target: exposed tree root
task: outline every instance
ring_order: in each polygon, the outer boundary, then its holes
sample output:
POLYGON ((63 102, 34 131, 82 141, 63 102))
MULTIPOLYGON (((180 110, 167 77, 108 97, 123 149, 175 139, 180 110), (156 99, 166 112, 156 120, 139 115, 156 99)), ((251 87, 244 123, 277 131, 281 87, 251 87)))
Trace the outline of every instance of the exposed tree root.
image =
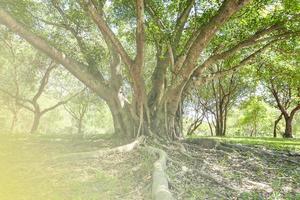
MULTIPOLYGON (((158 200, 173 200, 173 197, 169 189, 169 183, 168 178, 165 172, 167 165, 168 158, 167 154, 164 150, 150 146, 145 148, 152 154, 159 156, 158 160, 154 163, 152 187, 152 193, 153 199, 158 200)), ((55 161, 59 160, 64 161, 76 160, 85 159, 96 159, 100 157, 108 154, 117 153, 124 153, 129 152, 137 148, 140 144, 145 143, 145 136, 141 136, 131 143, 111 149, 104 150, 100 150, 85 152, 73 153, 58 157, 54 159, 55 161)))
POLYGON ((191 159, 195 158, 194 157, 194 155, 193 155, 187 151, 185 147, 182 143, 178 142, 179 143, 172 143, 178 147, 180 153, 185 156, 191 159))
MULTIPOLYGON (((185 142, 181 144, 184 148, 186 145, 187 149, 193 148, 191 149, 196 149, 197 151, 209 153, 219 153, 225 156, 230 156, 230 153, 235 152, 235 150, 227 147, 222 146, 220 143, 218 143, 211 148, 204 148, 201 146, 197 144, 189 143, 185 142)), ((180 150, 179 152, 183 155, 191 159, 194 159, 198 157, 198 153, 195 153, 197 154, 191 152, 185 148, 185 151, 180 150)))
POLYGON ((124 153, 132 151, 145 141, 145 137, 143 136, 141 136, 139 137, 131 143, 121 146, 110 149, 90 151, 88 152, 83 152, 73 153, 65 155, 58 157, 55 158, 55 160, 59 160, 66 161, 71 160, 90 159, 96 159, 104 155, 116 153, 124 153))
POLYGON ((209 180, 229 190, 230 190, 234 191, 238 193, 240 192, 238 188, 232 187, 231 188, 229 182, 224 179, 220 177, 217 177, 211 174, 205 172, 201 170, 197 173, 204 178, 209 180))
POLYGON ((183 140, 184 143, 189 144, 193 144, 205 149, 212 149, 217 147, 218 145, 219 147, 219 142, 213 139, 203 138, 199 139, 189 139, 183 140))
POLYGON ((166 152, 160 149, 153 147, 147 147, 147 149, 150 153, 155 154, 159 156, 159 158, 154 164, 152 188, 152 191, 153 199, 158 200, 171 200, 174 198, 173 197, 169 189, 169 184, 167 176, 165 172, 165 171, 167 167, 167 161, 168 157, 166 152))
POLYGON ((221 143, 221 146, 225 147, 229 149, 234 149, 239 151, 250 152, 256 155, 262 156, 260 155, 262 155, 266 157, 275 157, 280 159, 284 161, 290 162, 296 164, 300 164, 299 162, 292 159, 288 156, 284 154, 280 153, 273 153, 272 151, 268 151, 263 149, 257 149, 252 147, 236 144, 221 143))

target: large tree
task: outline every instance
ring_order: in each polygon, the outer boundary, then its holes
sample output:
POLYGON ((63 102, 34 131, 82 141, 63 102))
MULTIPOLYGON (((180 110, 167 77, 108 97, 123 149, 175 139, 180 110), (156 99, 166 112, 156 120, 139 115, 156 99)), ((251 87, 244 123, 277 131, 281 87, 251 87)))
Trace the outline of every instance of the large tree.
POLYGON ((176 116, 181 104, 184 91, 189 89, 190 85, 201 84, 231 71, 221 72, 217 74, 211 74, 209 69, 217 63, 232 59, 232 70, 237 69, 277 42, 295 37, 297 33, 293 25, 297 19, 297 9, 284 1, 271 1, 267 0, 259 1, 244 0, 200 1, 191 0, 183 1, 150 1, 136 0, 135 2, 127 0, 107 1, 86 0, 68 1, 63 0, 33 1, 14 1, 0 0, 0 23, 19 35, 49 57, 62 65, 106 102, 109 107, 113 117, 115 132, 128 137, 134 137, 143 134, 156 134, 165 138, 174 139, 182 136, 180 123, 176 123, 176 116))

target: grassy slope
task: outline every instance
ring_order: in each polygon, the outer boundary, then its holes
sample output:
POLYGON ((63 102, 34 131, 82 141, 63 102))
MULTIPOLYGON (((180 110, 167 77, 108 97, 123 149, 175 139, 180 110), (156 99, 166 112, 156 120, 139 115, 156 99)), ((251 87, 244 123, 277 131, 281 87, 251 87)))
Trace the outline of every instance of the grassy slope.
POLYGON ((193 138, 207 138, 214 139, 221 142, 235 143, 247 145, 256 146, 261 146, 272 149, 279 150, 291 150, 300 151, 300 139, 289 139, 277 138, 257 137, 209 137, 195 136, 190 137, 193 138))
POLYGON ((223 138, 217 137, 200 137, 193 136, 187 140, 186 150, 194 157, 188 157, 173 151, 168 152, 172 159, 181 163, 177 166, 176 161, 169 166, 169 176, 176 188, 173 192, 179 200, 192 199, 190 200, 207 199, 232 199, 251 200, 256 199, 285 200, 300 200, 300 164, 300 156, 291 156, 288 158, 297 162, 290 162, 281 157, 283 150, 300 150, 300 140, 294 139, 252 138, 244 137, 228 137, 223 138), (213 148, 205 148, 202 143, 194 143, 188 140, 199 139, 213 139, 223 143, 243 144, 243 145, 259 147, 255 150, 265 149, 280 150, 279 152, 274 151, 274 156, 262 154, 257 154, 247 151, 239 151, 227 152, 218 150, 213 148), (181 170, 183 165, 186 169, 185 171, 181 170))

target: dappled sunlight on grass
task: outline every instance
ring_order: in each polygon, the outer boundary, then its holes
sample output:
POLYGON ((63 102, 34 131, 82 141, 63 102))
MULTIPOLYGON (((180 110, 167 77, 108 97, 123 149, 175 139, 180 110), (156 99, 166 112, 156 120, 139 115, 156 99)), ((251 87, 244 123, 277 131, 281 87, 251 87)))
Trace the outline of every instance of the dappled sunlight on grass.
POLYGON ((87 139, 76 139, 45 137, 29 137, 0 135, 0 200, 11 200, 44 199, 54 200, 69 199, 93 199, 97 200, 102 199, 132 199, 132 194, 137 194, 137 199, 141 199, 148 192, 142 191, 145 186, 144 182, 148 184, 148 178, 152 168, 152 160, 144 156, 143 152, 135 152, 125 155, 108 155, 97 159, 63 160, 54 160, 58 156, 76 152, 81 152, 93 150, 98 146, 107 148, 107 146, 116 143, 108 140, 106 136, 101 139, 99 136, 95 140, 87 139), (139 194, 136 190, 141 190, 139 194), (136 159, 132 161, 134 156, 136 159))
POLYGON ((198 136, 191 136, 191 138, 209 138, 217 140, 221 142, 238 143, 248 145, 262 145, 265 147, 280 150, 293 150, 300 151, 300 139, 293 138, 291 139, 280 138, 260 137, 216 137, 198 136))

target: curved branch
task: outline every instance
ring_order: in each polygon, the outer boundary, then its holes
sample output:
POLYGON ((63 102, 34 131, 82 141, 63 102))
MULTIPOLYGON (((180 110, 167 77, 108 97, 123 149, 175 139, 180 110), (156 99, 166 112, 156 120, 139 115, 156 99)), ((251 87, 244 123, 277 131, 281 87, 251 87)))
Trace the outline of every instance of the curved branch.
POLYGON ((52 60, 44 75, 40 83, 40 85, 37 92, 34 96, 32 100, 34 102, 36 102, 43 92, 48 82, 50 74, 53 69, 57 67, 57 66, 52 60))
POLYGON ((296 112, 300 110, 300 104, 299 104, 291 111, 290 116, 292 119, 296 113, 296 112))
POLYGON ((79 92, 76 93, 65 100, 61 101, 50 107, 45 109, 42 111, 41 110, 41 115, 42 115, 50 111, 55 109, 60 106, 65 104, 73 98, 77 96, 85 90, 85 88, 79 92))
POLYGON ((19 35, 27 41, 33 46, 50 57, 57 62, 61 64, 71 73, 100 96, 104 99, 108 101, 108 95, 110 92, 105 83, 99 78, 100 74, 91 73, 88 69, 88 66, 84 65, 69 57, 54 47, 49 45, 46 41, 25 28, 22 24, 18 22, 8 13, 1 8, 0 9, 0 23, 4 25, 19 35))
POLYGON ((218 72, 210 75, 206 77, 201 79, 200 82, 202 84, 204 84, 215 79, 219 78, 234 72, 238 70, 240 68, 248 63, 256 56, 261 53, 269 47, 269 46, 278 41, 279 40, 273 40, 259 49, 242 60, 240 63, 229 69, 221 71, 218 72))
POLYGON ((224 60, 232 56, 237 52, 242 49, 246 47, 252 46, 259 43, 264 43, 262 42, 278 39, 284 36, 287 36, 291 34, 291 32, 288 32, 270 37, 265 38, 261 39, 260 38, 272 32, 273 31, 278 29, 279 27, 278 25, 274 25, 269 28, 256 32, 255 34, 251 36, 247 39, 237 44, 231 48, 221 53, 212 55, 200 66, 194 71, 193 76, 198 76, 202 74, 204 70, 208 68, 210 66, 215 63, 219 60, 224 60))
POLYGON ((290 117, 289 116, 289 113, 288 115, 287 111, 282 104, 280 100, 278 95, 278 91, 276 90, 272 80, 271 81, 271 92, 273 95, 276 101, 277 105, 281 112, 284 116, 286 118, 290 117))
POLYGON ((5 90, 0 88, 0 92, 1 92, 9 96, 14 99, 16 99, 16 103, 19 105, 32 112, 34 112, 34 110, 28 106, 24 104, 23 104, 24 103, 28 103, 32 104, 34 103, 30 100, 21 98, 20 96, 14 95, 9 92, 5 90), (24 102, 22 103, 21 102, 22 102, 24 102))

